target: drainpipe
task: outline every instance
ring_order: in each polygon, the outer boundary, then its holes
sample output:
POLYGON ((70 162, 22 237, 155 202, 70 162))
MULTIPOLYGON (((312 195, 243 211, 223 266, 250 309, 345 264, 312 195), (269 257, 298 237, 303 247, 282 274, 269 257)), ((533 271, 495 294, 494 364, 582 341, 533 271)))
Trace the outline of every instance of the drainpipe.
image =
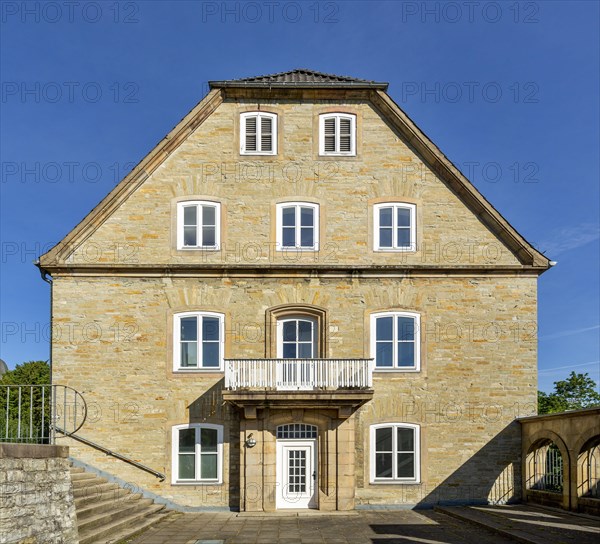
POLYGON ((47 362, 49 363, 50 377, 50 384, 52 384, 53 373, 52 372, 52 355, 53 321, 53 282, 50 276, 48 271, 41 267, 40 261, 39 260, 33 263, 39 270, 42 280, 50 285, 50 327, 49 350, 49 358, 47 362))

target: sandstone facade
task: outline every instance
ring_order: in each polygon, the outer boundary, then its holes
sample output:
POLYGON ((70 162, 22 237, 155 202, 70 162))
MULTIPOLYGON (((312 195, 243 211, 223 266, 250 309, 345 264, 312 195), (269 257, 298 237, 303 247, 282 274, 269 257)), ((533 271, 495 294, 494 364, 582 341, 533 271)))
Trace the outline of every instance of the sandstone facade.
POLYGON ((536 411, 536 280, 549 263, 515 234, 457 173, 433 147, 407 139, 402 118, 390 119, 386 94, 372 89, 349 91, 344 88, 266 90, 252 87, 245 89, 217 87, 63 243, 42 258, 41 266, 53 276, 53 380, 81 391, 88 403, 88 420, 80 434, 166 474, 165 482, 70 440, 73 456, 183 506, 272 510, 277 508, 277 424, 306 423, 318 427, 316 474, 319 508, 333 510, 396 504, 425 505, 451 501, 508 501, 520 494, 520 434, 513 419, 536 411), (278 404, 263 405, 251 415, 225 399, 223 372, 174 372, 174 314, 198 311, 223 314, 225 359, 260 359, 276 357, 270 311, 286 306, 319 310, 322 359, 371 358, 371 314, 384 311, 408 311, 420 315, 420 371, 412 372, 373 372, 372 400, 344 414, 323 401, 300 407, 302 392, 278 404), (173 485, 172 428, 189 422, 223 425, 222 484, 173 485), (417 424, 420 435, 420 477, 416 483, 372 483, 370 428, 381 423, 417 424), (177 249, 177 203, 186 200, 220 202, 221 247, 217 250, 177 249), (374 252, 374 205, 385 201, 416 204, 416 252, 374 252), (319 251, 276 250, 276 205, 292 201, 319 204, 319 251), (274 156, 240 156, 239 114, 250 111, 267 111, 278 115, 278 154, 274 156), (345 157, 319 156, 319 114, 340 111, 356 115, 356 156, 345 157), (246 447, 251 432, 258 445, 246 447))

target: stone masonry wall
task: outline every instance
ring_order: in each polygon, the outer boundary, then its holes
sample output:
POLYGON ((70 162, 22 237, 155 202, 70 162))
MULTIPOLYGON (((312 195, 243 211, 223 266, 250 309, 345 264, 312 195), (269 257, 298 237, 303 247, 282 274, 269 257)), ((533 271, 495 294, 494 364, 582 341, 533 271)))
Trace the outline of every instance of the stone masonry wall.
POLYGON ((511 425, 515 417, 534 412, 536 395, 536 316, 535 277, 479 277, 349 278, 202 278, 54 278, 54 381, 80 390, 88 402, 89 418, 79 434, 167 474, 165 482, 83 445, 71 443, 73 456, 174 501, 191 506, 237 506, 239 499, 239 415, 235 409, 222 402, 223 372, 174 373, 172 363, 173 313, 188 310, 216 311, 225 313, 225 358, 261 358, 265 356, 265 314, 268 308, 286 303, 319 305, 327 311, 327 358, 370 357, 369 313, 389 309, 416 311, 421 315, 422 367, 420 373, 374 373, 374 399, 358 412, 356 430, 356 479, 358 504, 413 503, 432 501, 431 491, 473 493, 505 500, 514 496, 513 480, 519 481, 519 431, 511 425), (171 426, 189 422, 224 424, 224 485, 192 486, 171 484, 171 426), (421 424, 422 448, 422 485, 369 484, 369 425, 386 422, 421 424))
POLYGON ((0 444, 0 544, 75 544, 79 542, 68 458, 68 448, 63 446, 8 444, 0 444))

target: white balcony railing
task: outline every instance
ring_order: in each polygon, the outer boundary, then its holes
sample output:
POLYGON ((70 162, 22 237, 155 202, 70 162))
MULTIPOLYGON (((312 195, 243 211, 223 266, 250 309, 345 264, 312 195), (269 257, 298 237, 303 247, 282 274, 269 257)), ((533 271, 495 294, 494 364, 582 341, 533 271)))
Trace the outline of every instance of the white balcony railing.
POLYGON ((310 390, 317 389, 362 388, 372 388, 373 359, 226 359, 225 364, 225 387, 232 390, 239 389, 310 390))

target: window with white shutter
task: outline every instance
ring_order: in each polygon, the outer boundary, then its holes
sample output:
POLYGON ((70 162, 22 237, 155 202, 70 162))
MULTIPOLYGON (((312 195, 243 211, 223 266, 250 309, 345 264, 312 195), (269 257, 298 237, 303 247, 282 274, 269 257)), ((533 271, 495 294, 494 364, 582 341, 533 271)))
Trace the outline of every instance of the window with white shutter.
POLYGON ((240 131, 240 153, 244 155, 277 155, 277 114, 258 112, 249 112, 241 114, 240 131))
POLYGON ((319 151, 320 155, 353 156, 356 154, 356 116, 351 114, 337 114, 324 114, 320 116, 320 147, 319 151))

